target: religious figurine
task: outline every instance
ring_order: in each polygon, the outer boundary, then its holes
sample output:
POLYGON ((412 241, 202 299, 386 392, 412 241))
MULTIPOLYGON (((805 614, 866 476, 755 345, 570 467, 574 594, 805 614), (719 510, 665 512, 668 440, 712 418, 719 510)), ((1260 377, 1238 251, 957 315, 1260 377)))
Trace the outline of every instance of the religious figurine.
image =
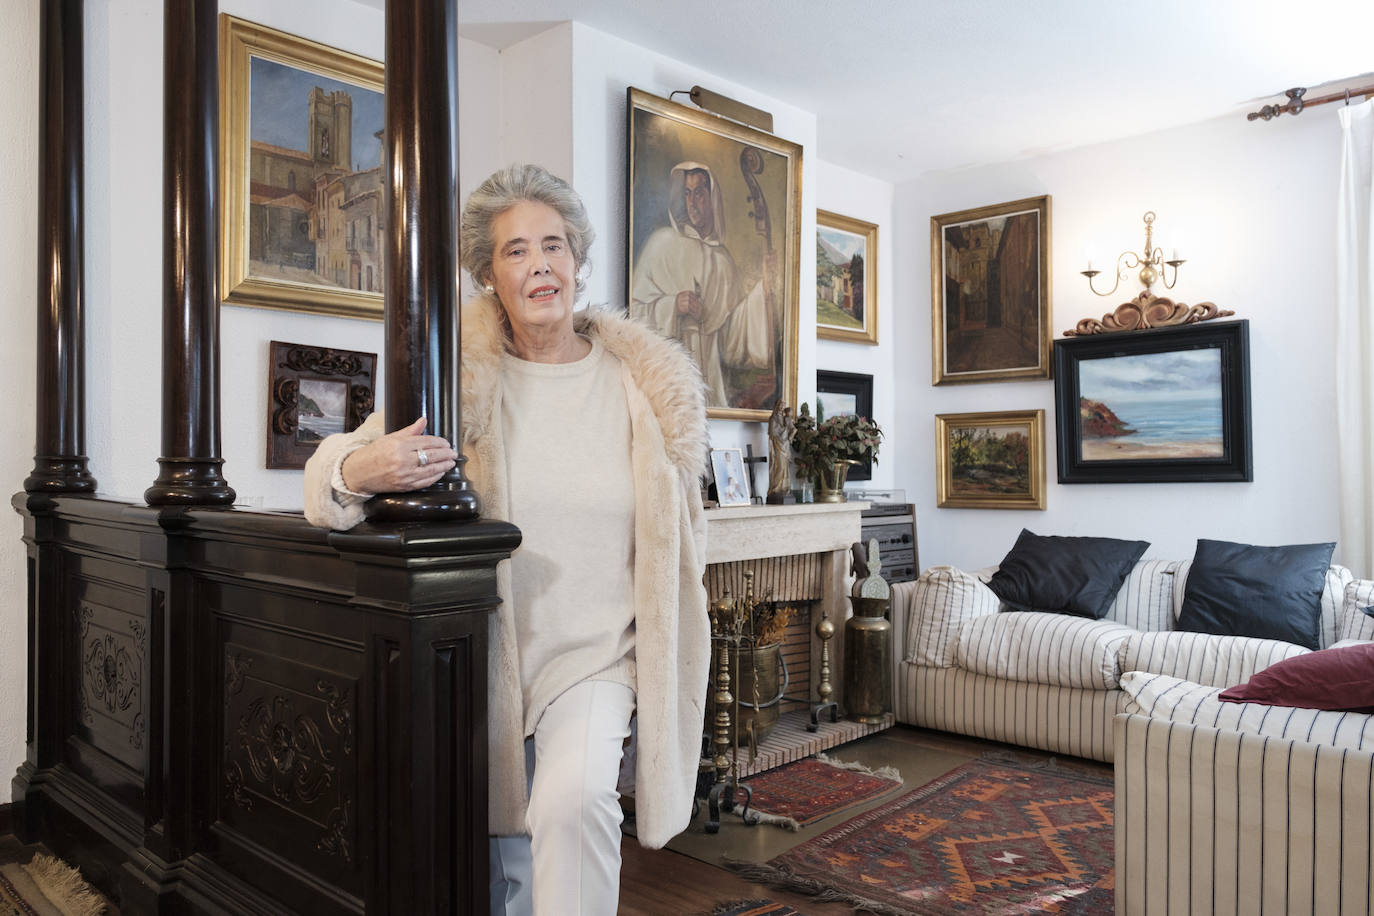
POLYGON ((769 481, 767 503, 772 504, 791 504, 794 500, 791 490, 792 447, 791 442, 796 427, 791 409, 781 398, 774 403, 768 422, 769 450, 768 461, 769 481))

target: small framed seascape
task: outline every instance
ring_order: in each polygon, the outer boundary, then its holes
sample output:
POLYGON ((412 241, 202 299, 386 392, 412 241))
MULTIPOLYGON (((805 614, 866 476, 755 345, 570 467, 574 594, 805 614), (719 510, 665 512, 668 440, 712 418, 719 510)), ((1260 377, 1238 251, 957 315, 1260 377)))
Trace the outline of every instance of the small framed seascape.
POLYGON ((1247 320, 1088 336, 1054 342, 1058 478, 1061 483, 1247 481, 1253 480, 1247 320))
POLYGON ((302 468, 321 440, 332 433, 353 431, 374 409, 377 356, 370 353, 271 341, 269 360, 269 392, 266 467, 270 469, 302 468))

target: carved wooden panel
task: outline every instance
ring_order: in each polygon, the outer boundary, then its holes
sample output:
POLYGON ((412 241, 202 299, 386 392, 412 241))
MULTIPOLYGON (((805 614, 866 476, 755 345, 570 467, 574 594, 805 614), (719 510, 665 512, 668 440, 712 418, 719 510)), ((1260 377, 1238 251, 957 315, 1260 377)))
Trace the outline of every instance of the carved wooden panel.
POLYGON ((131 588, 101 580, 79 579, 76 584, 77 593, 70 607, 71 655, 68 660, 73 680, 75 704, 73 734, 82 741, 135 770, 142 770, 147 738, 147 697, 145 685, 147 628, 142 606, 143 596, 131 588))
POLYGON ((221 767, 216 806, 219 822, 248 840, 357 895, 362 889, 358 860, 358 671, 360 656, 353 658, 348 673, 322 665, 331 655, 342 661, 348 653, 304 636, 269 632, 237 621, 230 629, 236 639, 224 642, 222 657, 221 767))

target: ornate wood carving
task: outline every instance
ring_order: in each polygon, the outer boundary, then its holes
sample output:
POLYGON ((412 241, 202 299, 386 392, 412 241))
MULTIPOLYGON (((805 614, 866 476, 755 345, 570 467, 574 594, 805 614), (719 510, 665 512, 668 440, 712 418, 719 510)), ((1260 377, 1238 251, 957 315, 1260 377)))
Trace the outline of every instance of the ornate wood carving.
POLYGON ((107 742, 112 735, 109 727, 98 727, 97 716, 112 723, 121 742, 136 751, 143 750, 146 736, 146 719, 144 713, 143 669, 146 652, 146 628, 143 621, 120 610, 81 602, 73 611, 77 633, 77 656, 75 660, 80 673, 76 696, 78 721, 86 727, 87 736, 93 744, 114 752, 107 742))
POLYGON ((1165 297, 1154 296, 1147 289, 1133 300, 1119 305, 1113 312, 1105 314, 1101 320, 1087 318, 1079 321, 1074 329, 1064 331, 1064 336, 1070 337, 1119 332, 1193 323, 1234 315, 1235 311, 1221 309, 1211 302, 1204 302, 1189 306, 1165 297))
POLYGON ((271 340, 269 367, 270 398, 266 464, 267 468, 302 468, 322 438, 322 433, 308 430, 301 436, 302 417, 319 416, 324 398, 341 395, 345 413, 343 431, 355 430, 373 412, 376 358, 374 353, 316 347, 271 340))

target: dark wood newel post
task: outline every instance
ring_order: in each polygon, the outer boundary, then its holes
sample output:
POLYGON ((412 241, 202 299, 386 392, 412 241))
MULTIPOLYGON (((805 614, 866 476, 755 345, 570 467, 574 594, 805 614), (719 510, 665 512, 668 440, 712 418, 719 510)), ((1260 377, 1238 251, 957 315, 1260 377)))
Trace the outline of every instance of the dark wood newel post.
POLYGON ((217 0, 164 0, 164 114, 162 418, 160 474, 144 495, 149 505, 219 505, 231 503, 236 495, 222 477, 219 383, 219 312, 217 247, 218 69, 217 0))
MULTIPOLYGON (((461 415, 457 383, 459 331, 455 218, 457 77, 456 72, 456 0, 412 0, 386 3, 386 216, 387 222, 385 363, 387 424, 390 430, 402 428, 422 415, 428 418, 428 432, 460 443, 461 415)), ((470 520, 480 516, 479 499, 465 476, 461 462, 431 488, 413 493, 382 495, 370 501, 366 509, 369 521, 470 520)))
POLYGON ((83 0, 51 0, 40 5, 40 128, 39 137, 37 414, 34 470, 23 484, 26 492, 86 493, 95 491, 96 481, 87 470, 84 421, 83 208, 83 0))

